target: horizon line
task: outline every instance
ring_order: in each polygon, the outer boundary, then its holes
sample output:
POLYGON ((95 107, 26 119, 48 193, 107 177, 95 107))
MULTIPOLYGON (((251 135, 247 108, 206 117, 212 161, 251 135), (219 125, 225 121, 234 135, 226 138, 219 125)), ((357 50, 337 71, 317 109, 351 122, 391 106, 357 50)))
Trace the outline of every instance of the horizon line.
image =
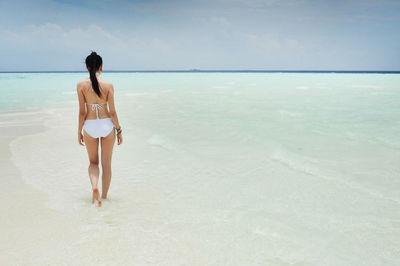
MULTIPOLYGON (((400 74, 400 70, 261 70, 247 69, 239 70, 241 69, 227 70, 218 70, 196 69, 182 70, 178 69, 174 70, 164 70, 160 69, 158 70, 104 70, 101 72, 108 73, 133 73, 137 72, 142 73, 163 73, 168 72, 183 73, 187 72, 192 73, 216 73, 220 72, 225 73, 280 73, 369 73, 396 74, 400 74)), ((0 71, 0 73, 84 73, 88 70, 14 70, 12 71, 0 71)))

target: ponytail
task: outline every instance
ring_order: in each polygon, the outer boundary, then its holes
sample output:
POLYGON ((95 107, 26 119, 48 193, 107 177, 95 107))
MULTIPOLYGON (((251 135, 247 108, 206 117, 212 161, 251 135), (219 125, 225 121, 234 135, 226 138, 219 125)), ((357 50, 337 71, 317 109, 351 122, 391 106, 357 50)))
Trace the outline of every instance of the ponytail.
POLYGON ((101 97, 101 93, 96 75, 97 70, 99 70, 99 69, 102 64, 102 59, 97 53, 93 51, 86 59, 85 61, 86 63, 87 68, 88 67, 90 75, 90 79, 92 83, 92 87, 95 93, 100 97, 101 97))
POLYGON ((96 94, 100 97, 101 97, 101 93, 99 88, 99 84, 96 76, 96 70, 93 69, 95 68, 90 68, 90 79, 92 83, 92 87, 96 94))

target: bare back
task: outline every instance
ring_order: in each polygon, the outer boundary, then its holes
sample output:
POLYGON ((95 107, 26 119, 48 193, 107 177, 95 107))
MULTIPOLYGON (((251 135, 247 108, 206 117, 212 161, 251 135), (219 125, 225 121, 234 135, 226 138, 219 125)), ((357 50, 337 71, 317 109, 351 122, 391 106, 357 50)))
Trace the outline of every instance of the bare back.
MULTIPOLYGON (((96 94, 92 87, 92 83, 88 77, 87 79, 80 81, 79 84, 86 103, 91 103, 89 104, 85 104, 86 108, 87 114, 85 119, 96 119, 96 110, 90 104, 100 103, 104 103, 109 101, 109 96, 113 91, 113 86, 111 83, 104 80, 98 77, 99 88, 101 93, 101 98, 96 94)), ((99 118, 104 118, 111 117, 106 103, 101 106, 104 108, 99 108, 98 111, 99 118)))

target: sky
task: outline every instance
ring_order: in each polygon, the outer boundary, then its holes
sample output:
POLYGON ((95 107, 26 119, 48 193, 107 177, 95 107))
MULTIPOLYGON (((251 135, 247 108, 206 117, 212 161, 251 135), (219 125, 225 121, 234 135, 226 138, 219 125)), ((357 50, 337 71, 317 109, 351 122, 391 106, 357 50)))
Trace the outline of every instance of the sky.
POLYGON ((85 70, 84 58, 93 50, 103 57, 103 70, 185 70, 189 69, 222 70, 400 70, 400 1, 396 0, 280 0, 205 0, 201 1, 185 0, 158 1, 154 0, 131 1, 125 0, 85 0, 77 1, 55 0, 22 1, 14 0, 0 0, 0 71, 40 71, 85 70))

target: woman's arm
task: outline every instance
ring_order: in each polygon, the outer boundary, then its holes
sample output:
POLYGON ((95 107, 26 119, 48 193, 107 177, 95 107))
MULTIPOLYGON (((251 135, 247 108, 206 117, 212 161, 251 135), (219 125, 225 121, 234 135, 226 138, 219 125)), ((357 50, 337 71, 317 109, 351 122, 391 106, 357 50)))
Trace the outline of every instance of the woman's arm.
POLYGON ((114 124, 114 125, 116 128, 120 128, 120 127, 117 114, 115 107, 114 100, 114 88, 112 84, 108 95, 108 102, 110 115, 114 124))
POLYGON ((79 114, 78 131, 78 135, 82 133, 83 124, 86 116, 85 101, 84 96, 82 90, 81 84, 79 82, 77 86, 77 91, 79 102, 79 114))

